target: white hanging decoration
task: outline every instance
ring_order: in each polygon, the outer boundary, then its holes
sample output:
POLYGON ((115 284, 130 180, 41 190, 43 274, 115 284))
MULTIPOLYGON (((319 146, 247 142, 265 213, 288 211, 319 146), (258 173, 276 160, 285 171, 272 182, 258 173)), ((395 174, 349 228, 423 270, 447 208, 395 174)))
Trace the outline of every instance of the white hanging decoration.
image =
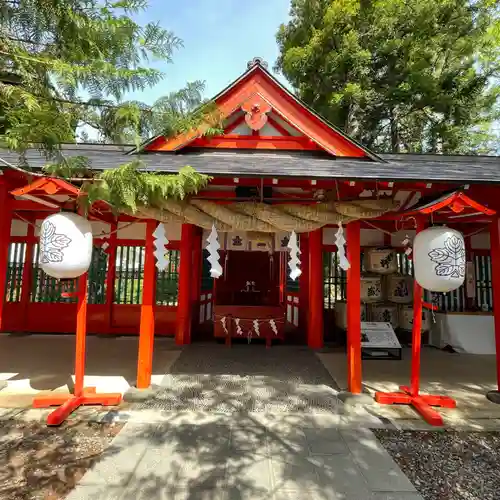
POLYGON ((165 228, 163 223, 159 223, 153 234, 154 238, 154 246, 155 248, 154 255, 156 259, 156 266, 159 271, 162 271, 166 269, 169 263, 168 255, 166 251, 166 246, 168 245, 169 241, 166 236, 165 232, 165 228))
POLYGON ((343 223, 339 222, 337 231, 335 237, 335 241, 338 251, 339 265, 342 270, 346 271, 350 268, 350 264, 346 256, 345 249, 345 245, 346 241, 344 235, 342 224, 343 223))
POLYGON ((259 322, 256 318, 254 321, 253 319, 253 327, 255 332, 257 336, 260 336, 259 322))
POLYGON ((216 229, 214 225, 212 225, 211 233, 207 239, 208 244, 206 248, 209 253, 208 261, 211 265, 210 273, 211 277, 216 279, 220 277, 223 272, 222 267, 219 261, 219 255, 218 250, 220 249, 220 245, 218 241, 218 234, 216 229))
POLYGON ((270 319, 269 322, 269 324, 272 330, 275 335, 278 335, 278 332, 275 320, 274 319, 270 319))
POLYGON ((234 318, 234 320, 236 328, 236 334, 238 335, 242 335, 243 333, 242 329, 240 325, 240 318, 234 318))
POLYGON ((302 273, 301 269, 298 267, 300 264, 299 256, 301 253, 299 247, 297 234, 292 230, 288 244, 288 248, 290 251, 291 258, 288 264, 290 271, 290 277, 294 282, 302 273))
POLYGON ((107 251, 110 245, 109 244, 109 237, 106 235, 102 237, 102 241, 101 248, 104 252, 108 252, 107 251))
POLYGON ((423 288, 431 291, 445 293, 457 289, 464 283, 465 277, 466 255, 463 235, 459 231, 444 226, 440 227, 432 227, 418 233, 414 239, 413 248, 414 274, 417 281, 423 288))
POLYGON ((40 235, 40 247, 39 258, 40 266, 47 275, 59 279, 71 279, 79 277, 88 271, 91 263, 93 244, 92 229, 88 220, 75 213, 62 212, 51 215, 42 221, 40 235))
POLYGON ((222 327, 226 335, 228 335, 228 329, 226 323, 226 317, 224 316, 222 317, 221 317, 220 321, 222 325, 222 327))

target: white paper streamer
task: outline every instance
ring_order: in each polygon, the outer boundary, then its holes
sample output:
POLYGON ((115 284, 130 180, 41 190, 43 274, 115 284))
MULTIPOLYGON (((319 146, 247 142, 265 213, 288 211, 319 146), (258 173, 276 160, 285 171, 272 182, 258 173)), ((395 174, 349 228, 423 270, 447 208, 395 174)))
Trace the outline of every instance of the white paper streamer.
POLYGON ((278 332, 276 324, 274 319, 270 319, 272 320, 269 320, 269 324, 271 328, 275 335, 278 335, 278 332))
POLYGON ((220 320, 221 323, 224 331, 226 335, 229 333, 227 327, 226 322, 226 318, 224 315, 220 320))
POLYGON ((258 337, 259 335, 260 337, 259 323, 260 322, 256 319, 254 320, 253 321, 253 326, 254 330, 258 337))
POLYGON ((236 328, 236 334, 239 335, 243 335, 243 333, 242 329, 240 325, 240 318, 235 318, 234 320, 236 328))
POLYGON ((344 237, 343 229, 341 221, 338 225, 338 230, 335 236, 335 241, 338 251, 339 265, 342 270, 346 271, 350 268, 350 264, 346 256, 345 249, 345 245, 346 241, 344 237))
POLYGON ((214 225, 212 225, 212 229, 210 234, 206 241, 208 242, 207 249, 209 253, 208 261, 211 265, 210 274, 212 278, 219 278, 223 272, 222 267, 219 261, 220 257, 218 251, 220 249, 220 245, 218 241, 218 234, 214 225))
POLYGON ((169 263, 166 251, 166 245, 168 245, 169 241, 166 236, 165 232, 165 228, 163 223, 159 223, 153 234, 154 238, 154 246, 155 248, 154 255, 156 259, 156 266, 159 271, 162 271, 166 269, 169 263))
POLYGON ((288 264, 290 271, 290 278, 294 281, 301 275, 302 271, 298 266, 300 265, 299 255, 301 254, 298 243, 298 239, 295 231, 292 231, 288 244, 289 249, 291 258, 288 264))

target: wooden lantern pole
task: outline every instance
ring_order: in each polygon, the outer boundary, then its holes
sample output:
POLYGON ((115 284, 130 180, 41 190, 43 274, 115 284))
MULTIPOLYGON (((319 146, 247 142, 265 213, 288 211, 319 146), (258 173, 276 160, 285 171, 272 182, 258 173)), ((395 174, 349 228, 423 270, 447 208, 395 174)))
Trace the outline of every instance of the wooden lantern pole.
MULTIPOLYGON (((416 280, 414 280, 413 314, 412 345, 411 377, 410 386, 400 386, 400 392, 390 393, 376 392, 375 399, 378 403, 385 404, 402 404, 411 405, 421 414, 425 421, 431 425, 438 426, 443 426, 443 420, 440 414, 432 408, 432 406, 448 408, 456 408, 456 401, 446 396, 432 395, 423 395, 419 393, 420 385, 421 341, 422 314, 423 306, 423 290, 416 280)), ((417 217, 417 226, 416 230, 417 234, 424 229, 424 221, 421 217, 417 217)))
POLYGON ((69 415, 79 407, 83 405, 96 405, 111 406, 118 405, 122 399, 121 393, 97 394, 95 387, 84 388, 86 345, 87 315, 87 296, 88 272, 78 278, 78 290, 76 294, 78 298, 77 309, 76 336, 75 361, 75 381, 73 394, 60 394, 54 393, 38 396, 33 399, 33 408, 44 408, 54 406, 60 406, 47 416, 47 425, 52 426, 57 426, 64 422, 69 415))

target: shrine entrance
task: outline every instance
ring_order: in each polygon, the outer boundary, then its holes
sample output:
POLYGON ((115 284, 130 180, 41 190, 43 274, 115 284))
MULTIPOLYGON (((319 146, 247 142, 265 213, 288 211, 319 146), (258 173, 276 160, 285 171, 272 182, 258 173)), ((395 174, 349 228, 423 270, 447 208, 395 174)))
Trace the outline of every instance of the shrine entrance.
POLYGON ((283 289, 285 254, 280 252, 227 250, 221 252, 221 261, 224 267, 224 274, 216 283, 214 288, 213 317, 213 337, 223 339, 230 345, 233 339, 246 339, 250 341, 264 341, 268 347, 275 341, 284 339, 285 315, 285 307, 283 289))

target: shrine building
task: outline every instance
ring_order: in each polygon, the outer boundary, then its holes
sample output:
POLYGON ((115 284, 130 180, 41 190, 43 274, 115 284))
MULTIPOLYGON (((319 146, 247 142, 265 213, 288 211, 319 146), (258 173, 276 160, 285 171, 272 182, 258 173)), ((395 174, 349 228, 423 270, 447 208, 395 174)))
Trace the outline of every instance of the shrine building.
MULTIPOLYGON (((95 171, 105 171, 138 157, 147 170, 171 175, 186 165, 212 177, 207 187, 183 201, 166 200, 161 206, 140 208, 134 213, 116 215, 105 202, 94 203, 89 209, 94 249, 88 276, 87 332, 91 334, 140 336, 138 387, 149 386, 154 336, 172 336, 180 346, 198 341, 256 342, 278 350, 283 343, 304 344, 315 350, 329 343, 347 346, 349 391, 359 394, 362 382, 361 359, 367 338, 362 337, 361 322, 390 323, 401 345, 410 343, 416 310, 424 343, 479 354, 500 353, 500 294, 494 295, 493 284, 500 290, 500 157, 419 154, 374 154, 310 109, 272 76, 263 60, 255 58, 238 79, 213 98, 224 119, 224 134, 206 137, 202 129, 170 138, 155 136, 138 148, 99 144, 70 144, 62 146, 61 155, 88 157, 95 171), (424 293, 413 281, 412 240, 424 227, 446 225, 461 232, 465 240, 465 256, 442 256, 441 273, 465 267, 465 283, 451 293, 424 293), (158 270, 155 250, 164 244, 166 265, 158 270), (213 278, 215 268, 221 276, 213 278)), ((45 177, 41 170, 48 160, 35 148, 23 155, 34 175, 13 168, 20 162, 17 153, 4 149, 0 151, 2 174, 0 181, 0 288, 6 290, 0 302, 0 328, 1 332, 74 333, 77 304, 69 285, 46 275, 39 265, 39 226, 44 217, 62 210, 74 210, 82 182, 45 177)))

